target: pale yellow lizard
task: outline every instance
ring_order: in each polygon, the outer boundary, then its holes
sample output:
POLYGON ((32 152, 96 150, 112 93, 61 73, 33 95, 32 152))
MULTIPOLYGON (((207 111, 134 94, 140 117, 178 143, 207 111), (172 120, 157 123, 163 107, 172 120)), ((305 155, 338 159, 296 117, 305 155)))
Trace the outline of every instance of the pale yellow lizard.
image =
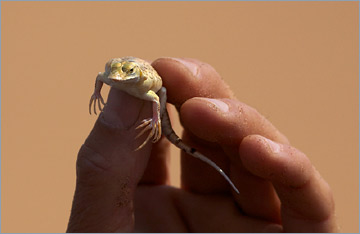
POLYGON ((200 153, 195 149, 188 146, 177 136, 172 127, 166 107, 166 88, 162 86, 162 80, 154 68, 147 62, 141 59, 133 57, 125 57, 121 58, 114 58, 107 62, 105 66, 105 72, 100 72, 96 79, 94 92, 90 99, 89 108, 90 115, 93 103, 94 112, 96 115, 96 105, 102 111, 101 104, 106 105, 100 93, 103 83, 126 92, 131 95, 141 99, 153 102, 153 114, 152 118, 144 119, 136 129, 142 129, 136 137, 137 138, 144 134, 147 131, 151 131, 150 132, 146 139, 135 151, 140 149, 152 138, 153 143, 157 142, 160 138, 162 133, 177 147, 184 151, 188 154, 205 162, 217 170, 228 182, 235 191, 239 194, 238 190, 230 179, 219 166, 205 156, 200 153))

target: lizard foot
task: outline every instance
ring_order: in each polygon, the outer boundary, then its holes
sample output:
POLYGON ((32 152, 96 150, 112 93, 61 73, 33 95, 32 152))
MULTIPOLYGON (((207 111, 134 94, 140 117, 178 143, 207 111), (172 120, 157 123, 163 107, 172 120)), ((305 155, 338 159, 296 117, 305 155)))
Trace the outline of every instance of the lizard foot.
POLYGON ((102 106, 101 105, 102 103, 105 107, 105 103, 100 93, 96 93, 96 92, 91 96, 89 106, 89 112, 91 115, 91 110, 93 102, 94 102, 94 106, 93 109, 95 114, 97 114, 96 109, 96 102, 98 102, 98 107, 101 113, 102 109, 102 106))
POLYGON ((136 151, 140 149, 153 137, 153 138, 152 142, 154 143, 158 141, 160 139, 161 135, 161 123, 159 119, 157 120, 155 120, 151 118, 147 119, 144 119, 139 126, 136 127, 136 129, 144 128, 141 131, 135 138, 136 139, 145 133, 146 131, 151 130, 148 136, 144 142, 137 148, 134 150, 136 151))

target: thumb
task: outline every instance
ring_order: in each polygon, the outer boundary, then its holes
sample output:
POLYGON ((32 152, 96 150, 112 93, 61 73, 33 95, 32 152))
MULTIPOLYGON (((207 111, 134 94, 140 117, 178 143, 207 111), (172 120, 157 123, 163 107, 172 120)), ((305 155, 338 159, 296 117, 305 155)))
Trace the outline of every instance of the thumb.
POLYGON ((142 101, 116 89, 111 89, 109 95, 107 103, 103 111, 98 118, 92 131, 79 151, 76 166, 77 176, 75 193, 69 222, 67 232, 132 232, 134 223, 133 206, 133 197, 136 186, 144 172, 150 153, 152 144, 148 143, 140 150, 134 151, 142 142, 146 136, 134 140, 137 132, 134 128, 147 116, 151 116, 151 103, 142 101))

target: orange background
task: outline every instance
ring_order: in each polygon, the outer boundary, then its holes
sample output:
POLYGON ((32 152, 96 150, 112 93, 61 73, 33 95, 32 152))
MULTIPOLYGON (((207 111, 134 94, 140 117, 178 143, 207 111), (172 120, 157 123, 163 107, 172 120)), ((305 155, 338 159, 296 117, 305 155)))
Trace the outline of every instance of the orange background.
MULTIPOLYGON (((65 232, 70 211, 75 182, 75 161, 78 150, 94 124, 95 117, 88 114, 88 103, 97 73, 103 70, 105 62, 110 58, 131 55, 151 60, 164 56, 197 58, 214 66, 231 87, 240 100, 258 109, 288 137, 294 146, 304 151, 333 189, 338 217, 344 232, 359 232, 359 162, 358 155, 359 105, 358 101, 359 27, 359 2, 130 2, 1 2, 1 114, 1 232, 65 232)), ((175 153, 172 157, 172 179, 174 185, 179 185, 179 157, 175 153)), ((178 134, 180 129, 176 123, 178 134)), ((103 93, 106 97, 107 88, 103 93)))

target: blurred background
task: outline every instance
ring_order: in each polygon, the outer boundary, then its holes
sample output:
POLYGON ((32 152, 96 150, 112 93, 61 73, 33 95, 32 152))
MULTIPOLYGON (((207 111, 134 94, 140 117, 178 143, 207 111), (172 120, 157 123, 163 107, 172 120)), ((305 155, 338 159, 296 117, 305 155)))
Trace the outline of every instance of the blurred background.
MULTIPOLYGON (((333 189, 337 213, 343 232, 359 232, 359 70, 359 2, 10 2, 1 2, 1 219, 1 232, 65 232, 68 221, 75 184, 75 163, 78 150, 92 128, 97 117, 88 115, 88 102, 93 90, 95 78, 110 58, 130 55, 150 60, 165 56, 196 58, 212 65, 232 88, 238 99, 256 108, 286 135, 294 146, 306 153, 312 162, 333 189)), ((172 185, 179 186, 179 156, 175 148, 171 158, 172 185)), ((181 133, 180 124, 175 122, 176 132, 181 133)), ((107 96, 108 88, 104 87, 103 96, 107 96)))

